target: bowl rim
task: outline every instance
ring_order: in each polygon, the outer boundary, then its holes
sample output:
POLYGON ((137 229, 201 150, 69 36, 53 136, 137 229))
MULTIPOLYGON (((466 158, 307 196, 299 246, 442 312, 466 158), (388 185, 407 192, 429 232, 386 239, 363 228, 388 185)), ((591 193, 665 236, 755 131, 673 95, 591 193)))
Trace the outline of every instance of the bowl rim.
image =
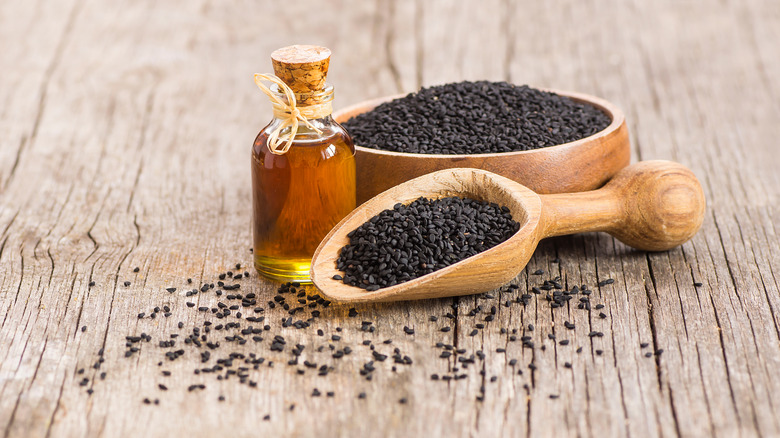
MULTIPOLYGON (((541 91, 550 92, 573 99, 578 102, 593 105, 605 112, 611 119, 611 123, 601 131, 581 139, 566 143, 529 150, 495 153, 473 154, 436 154, 410 153, 368 148, 355 144, 355 148, 361 152, 389 156, 402 157, 459 160, 478 157, 483 158, 491 158, 508 157, 518 155, 560 151, 575 148, 591 142, 605 138, 618 130, 625 122, 624 113, 615 105, 604 99, 584 93, 546 88, 535 88, 541 91)), ((383 103, 406 96, 413 93, 405 93, 381 97, 362 101, 334 112, 333 118, 337 119, 348 113, 370 106, 370 108, 357 114, 368 111, 383 103)))

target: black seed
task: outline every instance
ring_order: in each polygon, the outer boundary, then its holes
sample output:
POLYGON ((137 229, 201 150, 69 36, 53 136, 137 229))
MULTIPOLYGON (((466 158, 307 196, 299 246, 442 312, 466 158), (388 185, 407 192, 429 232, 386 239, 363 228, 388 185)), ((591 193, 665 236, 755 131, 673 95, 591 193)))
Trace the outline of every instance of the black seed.
POLYGON ((345 128, 351 133, 356 143, 370 148, 412 153, 445 154, 491 153, 527 150, 570 142, 589 136, 608 127, 610 118, 596 107, 577 102, 569 98, 523 86, 517 86, 503 82, 479 81, 454 83, 427 88, 383 104, 344 123, 345 128))
POLYGON ((493 247, 506 240, 519 229, 519 224, 513 220, 510 213, 497 205, 471 199, 451 197, 434 200, 420 198, 407 205, 399 204, 376 215, 349 234, 350 242, 341 249, 336 263, 339 270, 344 271, 343 282, 370 291, 399 284, 433 272, 493 247))

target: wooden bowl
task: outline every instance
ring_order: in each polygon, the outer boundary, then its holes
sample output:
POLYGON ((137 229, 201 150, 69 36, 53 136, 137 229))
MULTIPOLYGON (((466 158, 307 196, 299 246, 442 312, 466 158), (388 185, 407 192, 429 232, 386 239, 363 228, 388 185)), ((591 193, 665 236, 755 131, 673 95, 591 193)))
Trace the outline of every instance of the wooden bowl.
MULTIPOLYGON (((612 120, 607 128, 591 136, 569 143, 527 151, 465 155, 422 154, 393 152, 367 148, 356 145, 357 199, 358 205, 388 189, 411 179, 439 170, 453 168, 478 168, 499 174, 522 184, 540 194, 577 192, 590 190, 600 187, 630 162, 630 146, 628 132, 623 112, 608 101, 584 94, 551 90, 546 90, 597 107, 604 111, 612 120)), ((406 95, 395 95, 362 102, 335 112, 334 117, 337 122, 342 123, 357 115, 370 110, 381 104, 406 95)))

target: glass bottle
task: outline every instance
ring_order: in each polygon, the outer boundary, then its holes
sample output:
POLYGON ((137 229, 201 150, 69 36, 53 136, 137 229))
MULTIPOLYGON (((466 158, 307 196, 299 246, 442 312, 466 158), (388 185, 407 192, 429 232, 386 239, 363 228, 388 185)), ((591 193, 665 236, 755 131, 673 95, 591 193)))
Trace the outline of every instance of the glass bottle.
MULTIPOLYGON (((325 83, 330 52, 326 49, 310 46, 293 46, 273 52, 272 57, 275 73, 294 93, 298 108, 305 114, 307 106, 317 105, 316 118, 299 123, 290 147, 285 153, 274 153, 269 137, 284 124, 289 115, 279 103, 274 103, 274 119, 256 137, 252 151, 253 226, 253 250, 255 267, 259 273, 274 280, 308 282, 311 259, 316 248, 331 228, 355 208, 355 150, 351 136, 330 116, 330 103, 333 98, 333 87, 325 83), (327 54, 323 68, 322 62, 323 52, 327 54), (305 73, 305 81, 300 81, 301 72, 305 73)), ((269 89, 282 103, 288 100, 278 85, 269 89)), ((293 127, 287 125, 277 133, 280 139, 288 139, 293 127)))

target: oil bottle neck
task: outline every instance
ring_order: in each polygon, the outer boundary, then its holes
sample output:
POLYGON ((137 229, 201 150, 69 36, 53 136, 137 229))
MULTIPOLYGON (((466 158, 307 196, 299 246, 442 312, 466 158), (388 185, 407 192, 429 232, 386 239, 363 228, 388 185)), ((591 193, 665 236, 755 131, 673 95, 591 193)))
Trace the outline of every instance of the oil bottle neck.
MULTIPOLYGON (((334 89, 332 85, 327 84, 323 89, 302 93, 294 93, 295 100, 294 104, 299 113, 308 120, 313 120, 322 118, 332 113, 332 103, 334 96, 334 89)), ((276 99, 272 99, 272 102, 275 116, 280 118, 289 117, 289 113, 288 109, 292 106, 288 100, 287 95, 275 85, 270 88, 276 99), (283 102, 283 105, 278 102, 283 102)))

